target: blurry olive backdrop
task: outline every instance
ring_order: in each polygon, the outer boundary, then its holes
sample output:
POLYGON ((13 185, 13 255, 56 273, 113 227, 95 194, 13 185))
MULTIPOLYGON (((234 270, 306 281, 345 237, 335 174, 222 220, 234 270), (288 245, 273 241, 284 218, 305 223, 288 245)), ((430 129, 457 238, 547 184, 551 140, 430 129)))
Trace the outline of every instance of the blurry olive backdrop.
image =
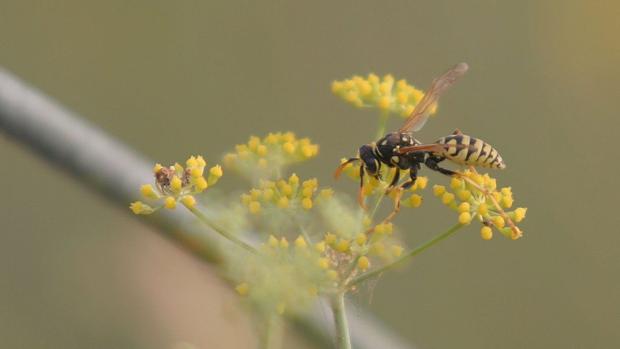
MULTIPOLYGON (((304 176, 316 175, 323 183, 354 194, 356 187, 349 181, 334 183, 329 175, 341 157, 354 154, 356 147, 371 140, 376 128, 376 113, 356 110, 330 94, 330 81, 357 74, 392 73, 425 89, 432 78, 459 60, 470 63, 470 73, 442 99, 439 116, 430 121, 418 138, 429 142, 458 128, 489 141, 500 150, 509 167, 497 175, 501 184, 512 185, 518 205, 529 206, 524 238, 515 242, 500 238, 484 242, 473 226, 420 256, 406 268, 383 276, 373 290, 353 299, 359 307, 368 307, 419 348, 607 348, 620 346, 620 237, 618 211, 618 109, 620 77, 620 3, 613 1, 171 1, 42 2, 14 0, 0 3, 0 64, 152 158, 167 164, 197 152, 216 162, 224 152, 253 134, 289 129, 322 145, 319 158, 294 170, 304 176)), ((0 202, 0 347, 15 348, 175 348, 186 342, 203 348, 255 346, 251 326, 233 296, 208 270, 128 215, 128 209, 114 207, 9 139, 0 135, 2 195, 0 202)), ((454 217, 428 195, 424 208, 402 214, 398 221, 410 245, 446 227, 454 217)), ((233 190, 240 182, 227 178, 222 186, 233 190)), ((447 183, 447 178, 426 172, 433 182, 447 183)))

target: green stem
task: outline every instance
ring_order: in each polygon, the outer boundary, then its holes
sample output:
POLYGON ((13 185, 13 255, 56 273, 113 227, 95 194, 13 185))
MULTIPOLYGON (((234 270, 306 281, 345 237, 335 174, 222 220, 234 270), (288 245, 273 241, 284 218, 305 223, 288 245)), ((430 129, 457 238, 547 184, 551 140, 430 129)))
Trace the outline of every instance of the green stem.
POLYGON ((188 207, 186 206, 189 211, 193 213, 196 217, 206 225, 212 229, 226 239, 252 253, 256 254, 259 252, 255 248, 239 239, 233 235, 219 227, 215 224, 209 219, 199 210, 195 207, 188 207))
POLYGON ((260 346, 261 349, 280 349, 282 346, 282 324, 277 314, 271 314, 266 316, 264 327, 264 332, 262 335, 260 346))
POLYGON ((389 112, 385 111, 380 114, 378 127, 377 134, 375 139, 379 139, 385 135, 386 128, 387 126, 387 122, 389 118, 389 112))
POLYGON ((336 329, 336 343, 337 341, 336 349, 351 349, 351 343, 347 319, 345 310, 344 297, 344 292, 338 292, 332 296, 331 301, 331 306, 334 318, 335 325, 336 329))
POLYGON ((454 233, 464 226, 460 224, 456 224, 444 232, 437 235, 428 241, 419 246, 407 253, 403 255, 391 263, 385 265, 381 267, 361 275, 353 279, 348 283, 347 287, 349 288, 358 284, 366 280, 377 276, 385 271, 393 268, 397 265, 413 257, 439 242, 454 234, 454 233))

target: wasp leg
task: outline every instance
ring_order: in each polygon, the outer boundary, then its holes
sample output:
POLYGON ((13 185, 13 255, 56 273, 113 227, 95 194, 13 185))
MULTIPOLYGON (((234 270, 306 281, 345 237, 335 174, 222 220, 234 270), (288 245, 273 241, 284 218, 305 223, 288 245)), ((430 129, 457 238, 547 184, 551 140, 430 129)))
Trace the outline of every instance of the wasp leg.
POLYGON ((412 166, 410 169, 410 176, 411 180, 406 182, 400 186, 404 190, 408 189, 416 182, 417 178, 418 167, 412 166))
POLYGON ((425 165, 429 168, 435 171, 437 171, 445 175, 451 176, 459 173, 438 166, 438 163, 444 160, 445 160, 445 158, 435 157, 430 157, 425 160, 425 165))
POLYGON ((366 209, 366 205, 364 203, 363 193, 364 179, 364 174, 365 170, 364 169, 364 164, 360 165, 360 185, 358 193, 358 198, 357 196, 358 204, 364 209, 366 209))
POLYGON ((398 182, 400 178, 400 170, 397 166, 395 169, 396 169, 394 176, 390 184, 387 188, 386 191, 386 195, 393 189, 398 182))

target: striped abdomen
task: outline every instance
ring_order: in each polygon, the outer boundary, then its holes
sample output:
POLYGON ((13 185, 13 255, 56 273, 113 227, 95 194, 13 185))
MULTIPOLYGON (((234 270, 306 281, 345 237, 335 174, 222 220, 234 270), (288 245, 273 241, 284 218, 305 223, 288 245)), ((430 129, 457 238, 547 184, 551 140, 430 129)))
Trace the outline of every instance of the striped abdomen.
POLYGON ((498 151, 489 144, 480 139, 462 134, 454 134, 438 139, 435 143, 442 144, 451 145, 440 154, 435 154, 444 157, 459 164, 504 169, 506 166, 498 151), (457 144, 463 145, 468 147, 456 147, 457 144))

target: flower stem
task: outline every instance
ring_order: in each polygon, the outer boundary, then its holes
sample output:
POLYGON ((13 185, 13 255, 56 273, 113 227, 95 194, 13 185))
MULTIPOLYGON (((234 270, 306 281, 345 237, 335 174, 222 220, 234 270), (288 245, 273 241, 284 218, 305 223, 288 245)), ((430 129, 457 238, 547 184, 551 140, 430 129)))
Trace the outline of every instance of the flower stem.
POLYGON ((363 274, 353 279, 348 283, 347 288, 354 286, 366 280, 377 276, 387 270, 392 269, 392 268, 408 259, 413 257, 432 246, 450 236, 464 226, 461 224, 456 224, 444 232, 440 233, 428 241, 419 246, 390 263, 366 273, 363 274))
POLYGON ((337 341, 336 349, 351 349, 351 343, 347 319, 345 310, 344 297, 344 292, 338 292, 332 296, 331 301, 331 306, 334 318, 335 325, 336 329, 336 343, 337 341))
POLYGON ((256 254, 259 252, 255 248, 239 239, 233 235, 221 228, 215 224, 208 218, 198 209, 195 207, 188 207, 186 206, 188 210, 194 214, 199 220, 209 227, 226 239, 240 247, 252 253, 256 254))
POLYGON ((270 314, 266 316, 264 327, 264 332, 262 335, 260 346, 261 349, 280 349, 282 346, 282 324, 279 317, 275 314, 270 314))

